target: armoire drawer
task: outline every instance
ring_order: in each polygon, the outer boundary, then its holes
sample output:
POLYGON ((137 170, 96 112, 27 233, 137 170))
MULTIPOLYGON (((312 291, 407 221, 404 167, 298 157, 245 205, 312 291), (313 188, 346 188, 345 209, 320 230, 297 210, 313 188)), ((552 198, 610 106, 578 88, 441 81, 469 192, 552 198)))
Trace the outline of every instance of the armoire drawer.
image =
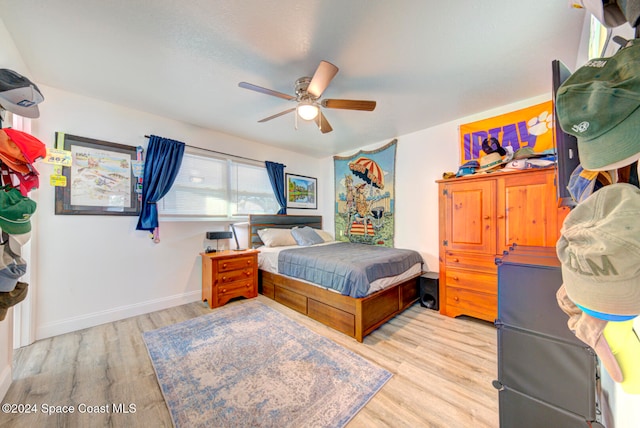
POLYGON ((463 314, 468 315, 493 322, 497 316, 497 300, 495 295, 472 291, 467 289, 452 287, 446 287, 446 293, 445 310, 447 315, 454 317, 463 314))
POLYGON ((446 274, 446 287, 451 287, 489 294, 493 296, 493 297, 497 304, 497 274, 496 274, 460 269, 447 269, 446 274))
POLYGON ((488 273, 497 274, 497 268, 495 262, 495 255, 489 255, 465 252, 449 251, 448 249, 445 253, 445 261, 447 268, 455 268, 472 269, 476 271, 482 271, 488 273))

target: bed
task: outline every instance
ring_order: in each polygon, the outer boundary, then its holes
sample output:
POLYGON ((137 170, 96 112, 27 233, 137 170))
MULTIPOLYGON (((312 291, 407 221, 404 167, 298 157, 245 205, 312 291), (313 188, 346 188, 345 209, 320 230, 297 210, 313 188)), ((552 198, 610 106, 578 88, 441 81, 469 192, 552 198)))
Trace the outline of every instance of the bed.
MULTIPOLYGON (((372 282, 373 290, 363 297, 354 297, 322 287, 304 280, 280 274, 273 269, 259 268, 259 292, 265 296, 314 319, 361 342, 370 333, 418 300, 419 294, 419 276, 423 273, 421 259, 420 263, 409 271, 385 280, 372 282)), ((265 229, 288 229, 307 226, 318 230, 322 229, 322 217, 314 215, 249 215, 249 248, 257 248, 264 245, 257 231, 265 229)), ((263 247, 264 254, 260 255, 261 261, 269 250, 263 247)))

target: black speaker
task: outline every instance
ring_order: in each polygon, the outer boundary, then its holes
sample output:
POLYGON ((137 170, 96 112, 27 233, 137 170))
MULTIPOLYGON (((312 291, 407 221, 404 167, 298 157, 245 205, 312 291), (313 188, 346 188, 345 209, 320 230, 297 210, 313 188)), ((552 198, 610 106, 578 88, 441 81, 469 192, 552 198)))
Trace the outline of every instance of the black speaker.
POLYGON ((422 307, 435 310, 439 310, 439 274, 435 272, 428 272, 420 277, 420 303, 422 307))

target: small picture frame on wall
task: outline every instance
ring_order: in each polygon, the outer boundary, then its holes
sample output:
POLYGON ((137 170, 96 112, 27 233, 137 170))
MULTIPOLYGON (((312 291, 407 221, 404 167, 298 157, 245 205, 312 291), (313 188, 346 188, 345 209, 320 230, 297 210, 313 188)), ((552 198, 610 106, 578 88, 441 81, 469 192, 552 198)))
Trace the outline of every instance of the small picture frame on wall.
POLYGON ((139 194, 135 192, 137 180, 133 173, 132 164, 137 158, 136 147, 60 133, 56 133, 56 142, 62 137, 64 150, 71 152, 72 166, 63 168, 62 175, 66 176, 66 185, 56 187, 55 202, 55 215, 99 215, 138 216, 140 212, 139 194))
POLYGON ((286 173, 286 186, 287 208, 306 209, 317 209, 317 180, 316 178, 286 173))

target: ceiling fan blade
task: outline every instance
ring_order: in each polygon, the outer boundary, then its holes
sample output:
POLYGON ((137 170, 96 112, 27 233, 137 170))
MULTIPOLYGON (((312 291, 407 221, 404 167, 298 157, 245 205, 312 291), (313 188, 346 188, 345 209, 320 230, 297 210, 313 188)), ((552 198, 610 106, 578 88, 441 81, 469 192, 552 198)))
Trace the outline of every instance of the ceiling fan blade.
POLYGON ((323 107, 337 109, 361 110, 362 111, 373 111, 376 106, 376 101, 356 100, 330 99, 326 99, 321 102, 323 107))
POLYGON ((326 133, 331 132, 333 129, 321 111, 320 111, 318 115, 316 116, 315 121, 319 128, 323 134, 326 133))
POLYGON ((288 100, 295 100, 296 97, 276 91, 255 85, 245 82, 240 82, 238 85, 239 87, 251 90, 265 94, 274 96, 288 100))
POLYGON ((291 108, 276 114, 263 119, 258 121, 260 123, 262 123, 268 121, 286 114, 292 112, 296 110, 296 107, 292 107, 294 108, 291 108))
POLYGON ((334 65, 326 61, 321 61, 312 78, 307 88, 307 92, 311 94, 317 98, 319 98, 334 77, 337 73, 339 69, 334 65))

